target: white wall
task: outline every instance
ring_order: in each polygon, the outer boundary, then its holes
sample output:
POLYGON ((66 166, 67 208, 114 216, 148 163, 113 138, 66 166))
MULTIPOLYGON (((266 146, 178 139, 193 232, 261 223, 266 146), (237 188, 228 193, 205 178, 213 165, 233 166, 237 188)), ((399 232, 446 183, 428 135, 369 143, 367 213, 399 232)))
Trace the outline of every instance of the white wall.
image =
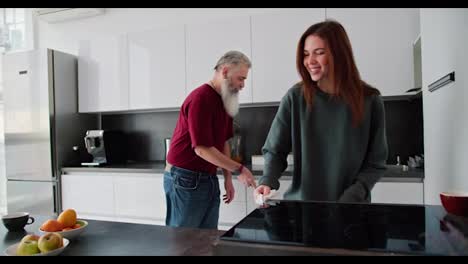
POLYGON ((423 89, 425 154, 425 204, 440 204, 439 192, 453 190, 468 191, 468 120, 467 116, 468 110, 468 54, 467 50, 468 44, 468 9, 421 9, 421 32, 423 89), (431 93, 427 89, 428 85, 455 70, 455 82, 445 86, 431 93))
POLYGON ((0 214, 6 213, 6 175, 5 166, 4 145, 4 115, 3 108, 4 110, 3 98, 3 73, 2 66, 3 56, 4 55, 0 54, 0 95, 1 93, 0 102, 0 214))
POLYGON ((361 75, 362 79, 378 89, 384 96, 395 95, 399 95, 414 87, 413 60, 413 44, 420 32, 419 8, 326 8, 326 14, 327 18, 332 18, 337 20, 342 23, 349 36, 357 66, 361 75))
POLYGON ((267 8, 225 8, 221 9, 217 8, 182 8, 178 9, 164 8, 106 8, 105 14, 100 16, 53 24, 49 24, 43 21, 37 21, 36 28, 36 42, 38 48, 51 48, 74 54, 78 54, 78 41, 84 39, 90 39, 104 35, 113 35, 131 32, 138 32, 158 28, 162 28, 172 25, 202 22, 207 21, 214 21, 228 17, 245 16, 253 14, 264 13, 268 12, 272 13, 281 11, 281 9, 267 8))
POLYGON ((35 48, 34 37, 35 39, 34 25, 34 21, 33 17, 32 10, 31 8, 25 8, 25 48, 26 50, 30 50, 35 48))

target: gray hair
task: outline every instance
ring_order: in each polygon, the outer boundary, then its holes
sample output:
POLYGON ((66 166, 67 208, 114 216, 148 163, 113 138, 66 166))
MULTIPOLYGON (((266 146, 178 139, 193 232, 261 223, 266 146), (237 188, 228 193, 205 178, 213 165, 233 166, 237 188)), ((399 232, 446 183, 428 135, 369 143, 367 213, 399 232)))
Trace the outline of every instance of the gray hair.
POLYGON ((219 59, 214 68, 214 70, 218 70, 222 65, 227 65, 225 64, 237 66, 242 65, 246 65, 250 69, 252 65, 250 60, 246 55, 241 52, 232 50, 234 51, 229 51, 227 52, 219 59))

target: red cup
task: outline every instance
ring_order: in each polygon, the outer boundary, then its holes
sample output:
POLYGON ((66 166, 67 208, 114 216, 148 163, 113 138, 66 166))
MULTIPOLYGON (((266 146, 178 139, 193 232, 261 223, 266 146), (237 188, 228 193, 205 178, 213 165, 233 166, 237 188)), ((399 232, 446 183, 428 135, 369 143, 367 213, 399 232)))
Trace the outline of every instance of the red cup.
POLYGON ((466 192, 441 192, 440 195, 441 202, 446 211, 449 213, 460 216, 468 217, 468 193, 466 192))

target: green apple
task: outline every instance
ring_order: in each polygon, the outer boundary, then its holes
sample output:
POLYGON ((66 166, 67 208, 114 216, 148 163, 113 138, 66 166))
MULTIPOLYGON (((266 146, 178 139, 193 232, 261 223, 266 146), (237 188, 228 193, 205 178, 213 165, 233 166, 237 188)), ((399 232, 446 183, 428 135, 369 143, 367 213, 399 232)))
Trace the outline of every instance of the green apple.
POLYGON ((38 246, 38 241, 34 240, 26 240, 20 242, 17 248, 16 253, 19 256, 28 256, 36 254, 41 253, 41 252, 38 246))
POLYGON ((38 242, 38 246, 41 252, 43 253, 54 250, 63 246, 63 238, 60 234, 56 233, 46 233, 40 237, 38 242))
POLYGON ((40 237, 34 234, 29 234, 31 235, 27 235, 22 238, 21 242, 29 240, 36 241, 38 241, 40 237))

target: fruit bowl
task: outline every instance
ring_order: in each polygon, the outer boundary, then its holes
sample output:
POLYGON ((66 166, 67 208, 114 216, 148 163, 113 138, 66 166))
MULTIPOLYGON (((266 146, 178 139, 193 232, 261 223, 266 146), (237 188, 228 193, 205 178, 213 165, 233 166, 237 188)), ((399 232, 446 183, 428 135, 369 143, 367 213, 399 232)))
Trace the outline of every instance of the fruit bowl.
MULTIPOLYGON (((42 253, 40 253, 32 255, 30 256, 54 256, 58 255, 63 252, 70 242, 68 239, 64 238, 63 239, 63 246, 57 249, 42 253)), ((20 242, 17 243, 12 245, 5 250, 5 255, 10 256, 17 256, 16 252, 17 248, 20 243, 20 242)))
MULTIPOLYGON (((88 222, 84 220, 78 220, 75 222, 81 226, 81 227, 74 229, 63 231, 58 231, 54 232, 57 233, 61 234, 63 238, 66 238, 71 240, 75 238, 81 234, 87 227, 88 226, 88 222)), ((40 229, 39 230, 41 234, 47 233, 47 232, 40 229)))
POLYGON ((441 192, 440 195, 441 202, 446 211, 449 213, 460 216, 468 217, 468 193, 466 192, 441 192))

